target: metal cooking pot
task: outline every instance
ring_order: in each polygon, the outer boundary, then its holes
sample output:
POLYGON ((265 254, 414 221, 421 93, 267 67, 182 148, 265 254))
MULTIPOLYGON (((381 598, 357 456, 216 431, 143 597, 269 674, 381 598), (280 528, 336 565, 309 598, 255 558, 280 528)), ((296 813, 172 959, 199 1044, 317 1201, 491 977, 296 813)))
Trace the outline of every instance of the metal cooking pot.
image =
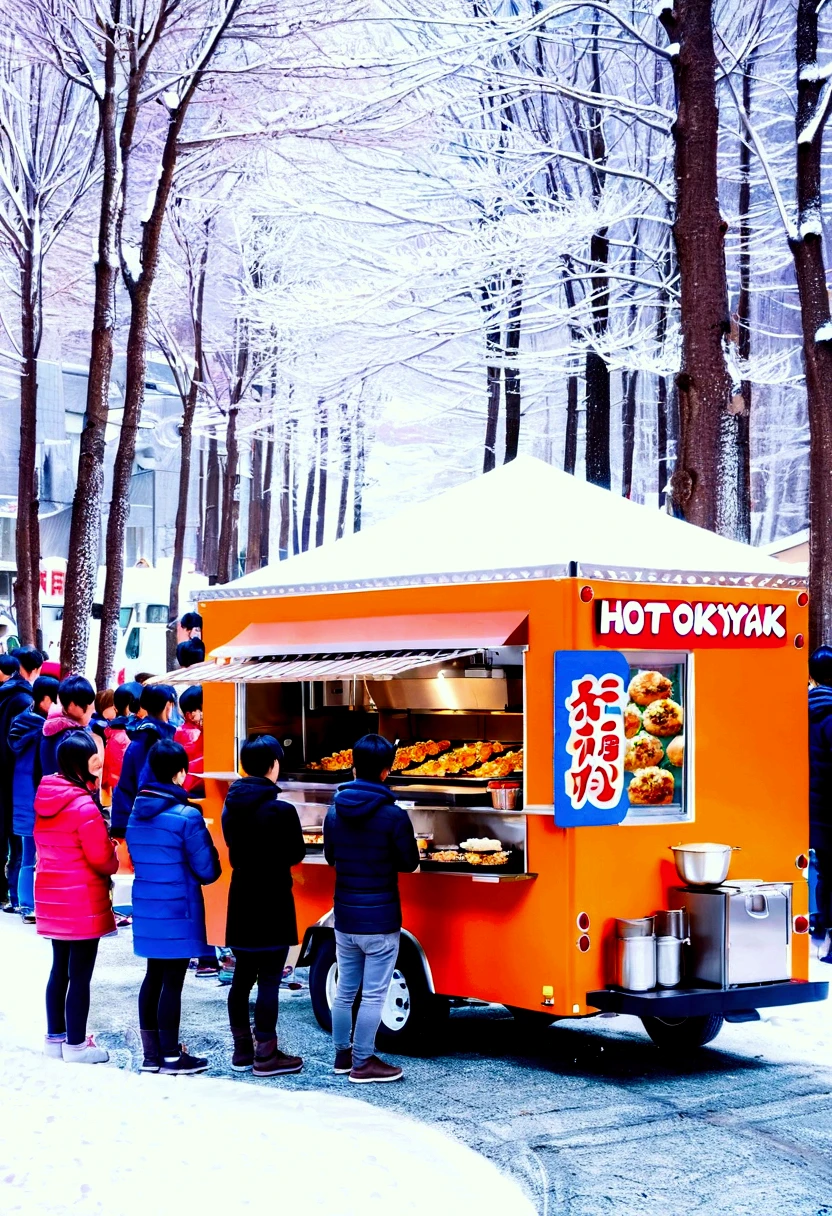
POLYGON ((677 871, 681 880, 688 886, 718 886, 724 882, 728 874, 732 854, 739 846, 730 846, 714 843, 693 843, 684 845, 670 846, 673 852, 677 871))
POLYGON ((640 937, 653 937, 654 917, 633 919, 616 919, 616 937, 620 939, 626 939, 640 937))

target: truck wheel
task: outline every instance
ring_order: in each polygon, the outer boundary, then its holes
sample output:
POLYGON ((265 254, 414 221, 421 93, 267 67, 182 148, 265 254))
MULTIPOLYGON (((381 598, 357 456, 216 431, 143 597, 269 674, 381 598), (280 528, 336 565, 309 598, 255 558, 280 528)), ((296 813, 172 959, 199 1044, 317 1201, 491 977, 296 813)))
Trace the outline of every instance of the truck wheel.
MULTIPOLYGON (((421 959, 409 941, 402 937, 399 953, 383 1010, 376 1042, 390 1052, 403 1051, 413 1046, 429 1033, 436 1030, 449 1012, 449 1000, 430 993, 421 959)), ((329 938, 320 944, 310 969, 310 994, 315 1017, 322 1029, 331 1033, 332 1025, 331 1011, 336 989, 337 968, 334 938, 329 938)))
POLYGON ((722 1028, 724 1019, 722 1015, 713 1014, 675 1019, 664 1019, 646 1016, 641 1019, 646 1032, 658 1047, 682 1053, 702 1047, 713 1040, 722 1028))

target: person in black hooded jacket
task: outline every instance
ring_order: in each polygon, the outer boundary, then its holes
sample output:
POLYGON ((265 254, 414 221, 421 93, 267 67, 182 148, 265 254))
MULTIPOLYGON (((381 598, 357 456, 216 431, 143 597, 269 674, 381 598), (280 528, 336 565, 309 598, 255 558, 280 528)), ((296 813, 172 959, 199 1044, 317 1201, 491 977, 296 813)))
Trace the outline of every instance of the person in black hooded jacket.
POLYGON ((228 999, 229 1020, 234 1044, 232 1067, 236 1072, 252 1068, 257 1076, 272 1076, 301 1071, 303 1059, 285 1054, 276 1047, 279 988, 289 948, 299 942, 292 886, 291 867, 304 860, 305 846, 297 812, 292 805, 280 799, 276 783, 284 750, 275 738, 267 735, 249 739, 240 750, 240 763, 247 775, 230 786, 222 813, 222 828, 232 868, 227 915, 226 944, 235 954, 235 968, 228 999), (249 1018, 249 997, 255 982, 258 988, 254 1017, 255 1052, 249 1018))
POLYGON ((358 1083, 398 1081, 403 1071, 380 1060, 374 1053, 376 1033, 398 953, 402 917, 397 874, 418 869, 419 855, 412 823, 385 784, 395 757, 393 745, 379 735, 370 734, 357 741, 353 749, 355 780, 340 787, 324 821, 324 849, 327 862, 336 868, 334 905, 335 933, 339 975, 333 1011, 334 1072, 349 1073, 350 1081, 358 1083), (352 1035, 352 1008, 360 987, 363 994, 352 1035))
POLYGON ((814 651, 809 662, 811 685, 809 691, 810 815, 810 844, 815 853, 817 871, 815 931, 818 935, 825 932, 828 937, 822 953, 824 961, 832 962, 832 856, 832 647, 822 646, 814 651))
POLYGON ((12 722, 19 714, 33 706, 32 683, 37 676, 43 661, 40 651, 28 646, 19 648, 13 654, 0 656, 0 765, 0 901, 5 912, 13 912, 18 910, 17 875, 19 871, 22 847, 21 837, 13 833, 13 804, 12 789, 14 757, 7 741, 12 722))

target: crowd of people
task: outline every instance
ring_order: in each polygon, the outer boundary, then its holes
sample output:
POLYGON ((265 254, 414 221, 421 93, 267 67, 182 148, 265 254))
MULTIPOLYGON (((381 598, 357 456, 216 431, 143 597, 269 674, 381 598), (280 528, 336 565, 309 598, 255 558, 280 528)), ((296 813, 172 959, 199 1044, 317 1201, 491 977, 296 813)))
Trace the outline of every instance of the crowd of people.
MULTIPOLYGON (((69 1063, 104 1063, 109 1054, 86 1029, 99 940, 119 931, 112 898, 113 877, 121 867, 133 869, 132 906, 119 924, 132 927, 134 953, 146 963, 137 1003, 143 1071, 172 1075, 205 1072, 210 1061, 190 1053, 178 1040, 184 982, 192 959, 216 969, 216 954, 207 941, 203 887, 219 879, 222 864, 197 800, 203 795, 202 689, 196 684, 178 696, 171 685, 130 682, 98 695, 86 677, 42 675, 44 656, 31 646, 0 657, 0 871, 2 911, 18 914, 52 945, 52 966, 46 990, 45 1054, 69 1063)), ((398 952, 401 919, 397 874, 417 869, 420 860, 412 824, 385 784, 394 760, 394 747, 379 735, 368 735, 354 746, 354 779, 338 789, 324 824, 324 854, 336 872, 334 909, 338 980, 333 1009, 334 1071, 357 1083, 396 1081, 403 1072, 375 1055, 375 1039, 398 952)), ((277 782, 284 751, 274 736, 250 737, 240 748, 241 776, 229 788, 221 820, 231 868, 225 942, 235 961, 227 1000, 233 1068, 270 1078, 300 1071, 304 1060, 278 1049, 279 990, 289 951, 298 942, 291 869, 305 858, 305 846, 297 810, 281 798, 277 782), (252 1021, 249 999, 257 990, 252 1021)))

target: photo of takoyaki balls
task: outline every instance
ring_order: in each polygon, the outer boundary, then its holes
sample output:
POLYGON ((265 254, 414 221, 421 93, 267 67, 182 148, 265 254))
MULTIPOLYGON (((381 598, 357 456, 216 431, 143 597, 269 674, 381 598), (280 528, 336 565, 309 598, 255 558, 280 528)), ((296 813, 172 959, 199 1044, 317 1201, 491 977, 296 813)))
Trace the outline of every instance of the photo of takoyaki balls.
POLYGON ((636 805, 667 805, 673 801, 675 782, 673 774, 667 770, 659 767, 652 766, 636 771, 629 785, 628 792, 630 803, 636 805))
POLYGON ((658 700, 669 697, 672 692, 672 681, 660 672, 651 670, 652 671, 640 671, 631 679, 628 690, 631 700, 640 706, 645 707, 658 700))
POLYGON ((651 703, 644 711, 642 719, 643 729, 653 735, 664 738, 675 736, 681 732, 683 725, 683 708, 668 697, 651 703))
POLYGON ((623 716, 625 735, 628 739, 634 737, 641 729, 642 710, 635 703, 631 702, 626 705, 623 716))
POLYGON ((683 734, 671 739, 667 746, 666 755, 670 764, 676 767, 682 767, 684 762, 684 753, 685 747, 683 734))
POLYGON ((624 761, 624 767, 626 771, 632 772, 660 764, 664 758, 664 752, 662 744, 658 738, 642 731, 629 741, 626 746, 624 761))

